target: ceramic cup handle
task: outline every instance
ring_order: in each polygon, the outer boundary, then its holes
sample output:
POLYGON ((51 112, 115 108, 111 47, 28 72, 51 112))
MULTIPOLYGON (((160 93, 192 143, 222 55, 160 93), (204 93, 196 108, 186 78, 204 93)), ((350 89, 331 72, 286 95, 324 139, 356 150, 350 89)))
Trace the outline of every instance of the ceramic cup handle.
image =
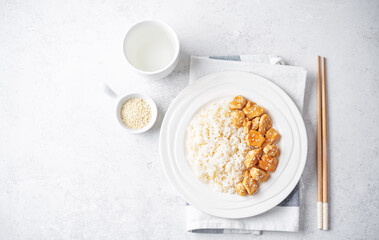
POLYGON ((106 84, 102 82, 101 85, 103 89, 104 92, 109 96, 115 99, 117 98, 117 94, 106 84))

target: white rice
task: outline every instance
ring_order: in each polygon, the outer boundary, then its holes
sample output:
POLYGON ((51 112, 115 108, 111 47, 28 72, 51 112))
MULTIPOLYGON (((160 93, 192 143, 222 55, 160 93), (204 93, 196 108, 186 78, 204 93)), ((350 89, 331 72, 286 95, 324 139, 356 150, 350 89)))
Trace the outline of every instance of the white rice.
POLYGON ((245 134, 242 128, 235 128, 231 121, 231 112, 229 109, 229 102, 233 99, 224 99, 212 103, 202 108, 192 119, 187 129, 186 136, 186 157, 191 167, 198 178, 205 183, 209 183, 212 188, 217 191, 229 193, 235 193, 234 185, 243 179, 245 168, 243 161, 245 156, 250 149, 245 142, 245 134))

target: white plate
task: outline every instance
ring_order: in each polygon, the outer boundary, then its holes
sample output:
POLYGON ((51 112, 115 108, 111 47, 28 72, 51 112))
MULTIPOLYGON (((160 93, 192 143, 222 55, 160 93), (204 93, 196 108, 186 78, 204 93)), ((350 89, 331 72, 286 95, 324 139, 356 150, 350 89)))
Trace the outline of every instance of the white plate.
POLYGON ((296 106, 286 93, 273 83, 266 79, 250 73, 240 72, 222 72, 209 75, 204 77, 185 89, 178 95, 170 106, 163 120, 160 137, 160 155, 164 170, 170 181, 183 198, 189 203, 204 212, 212 215, 227 218, 242 218, 257 215, 266 211, 277 205, 289 195, 298 182, 305 166, 307 151, 307 137, 304 122, 296 106), (273 121, 273 125, 281 135, 279 146, 281 153, 277 169, 267 182, 260 184, 259 192, 251 196, 241 197, 235 194, 226 194, 213 191, 208 185, 201 182, 193 173, 185 157, 185 134, 187 126, 195 113, 204 105, 221 98, 231 98, 237 95, 242 95, 246 97, 267 109, 273 121))

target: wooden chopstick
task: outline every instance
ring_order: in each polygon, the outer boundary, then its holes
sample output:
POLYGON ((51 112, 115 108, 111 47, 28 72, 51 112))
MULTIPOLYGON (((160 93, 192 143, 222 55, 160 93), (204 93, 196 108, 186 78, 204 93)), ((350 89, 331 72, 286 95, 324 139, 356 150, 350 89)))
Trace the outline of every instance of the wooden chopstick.
POLYGON ((328 230, 329 226, 328 214, 328 172, 327 135, 327 118, 326 95, 326 81, 325 58, 318 56, 318 70, 317 93, 317 219, 317 225, 318 229, 328 230))
POLYGON ((318 68, 317 91, 317 228, 319 229, 323 229, 323 220, 322 216, 323 206, 323 181, 322 148, 323 148, 322 143, 322 109, 321 86, 321 58, 322 57, 318 56, 318 68))
POLYGON ((322 96, 322 170, 323 168, 322 174, 323 184, 322 188, 323 188, 322 196, 323 200, 323 230, 328 230, 329 226, 328 225, 329 220, 328 219, 329 214, 328 213, 328 158, 327 145, 328 141, 327 134, 327 118, 326 95, 326 82, 325 63, 325 59, 323 56, 322 61, 322 80, 321 84, 322 96))

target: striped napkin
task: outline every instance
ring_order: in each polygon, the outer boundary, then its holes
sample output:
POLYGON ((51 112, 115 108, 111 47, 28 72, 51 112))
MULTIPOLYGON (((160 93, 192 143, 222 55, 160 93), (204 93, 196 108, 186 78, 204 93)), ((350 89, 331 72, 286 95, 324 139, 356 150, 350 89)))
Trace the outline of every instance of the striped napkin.
MULTIPOLYGON (((305 87, 306 79, 306 71, 304 68, 285 65, 282 59, 276 56, 264 55, 239 55, 237 56, 205 57, 191 57, 190 76, 190 84, 204 76, 212 73, 224 71, 242 71, 254 73, 270 80, 283 89, 292 99, 301 112, 303 108, 305 87)), ((299 183, 289 196, 277 206, 270 210, 260 215, 248 218, 238 219, 226 219, 209 215, 200 211, 188 204, 186 206, 186 215, 187 231, 195 233, 212 233, 216 234, 239 233, 261 234, 261 231, 283 231, 294 232, 299 231, 299 183)))

